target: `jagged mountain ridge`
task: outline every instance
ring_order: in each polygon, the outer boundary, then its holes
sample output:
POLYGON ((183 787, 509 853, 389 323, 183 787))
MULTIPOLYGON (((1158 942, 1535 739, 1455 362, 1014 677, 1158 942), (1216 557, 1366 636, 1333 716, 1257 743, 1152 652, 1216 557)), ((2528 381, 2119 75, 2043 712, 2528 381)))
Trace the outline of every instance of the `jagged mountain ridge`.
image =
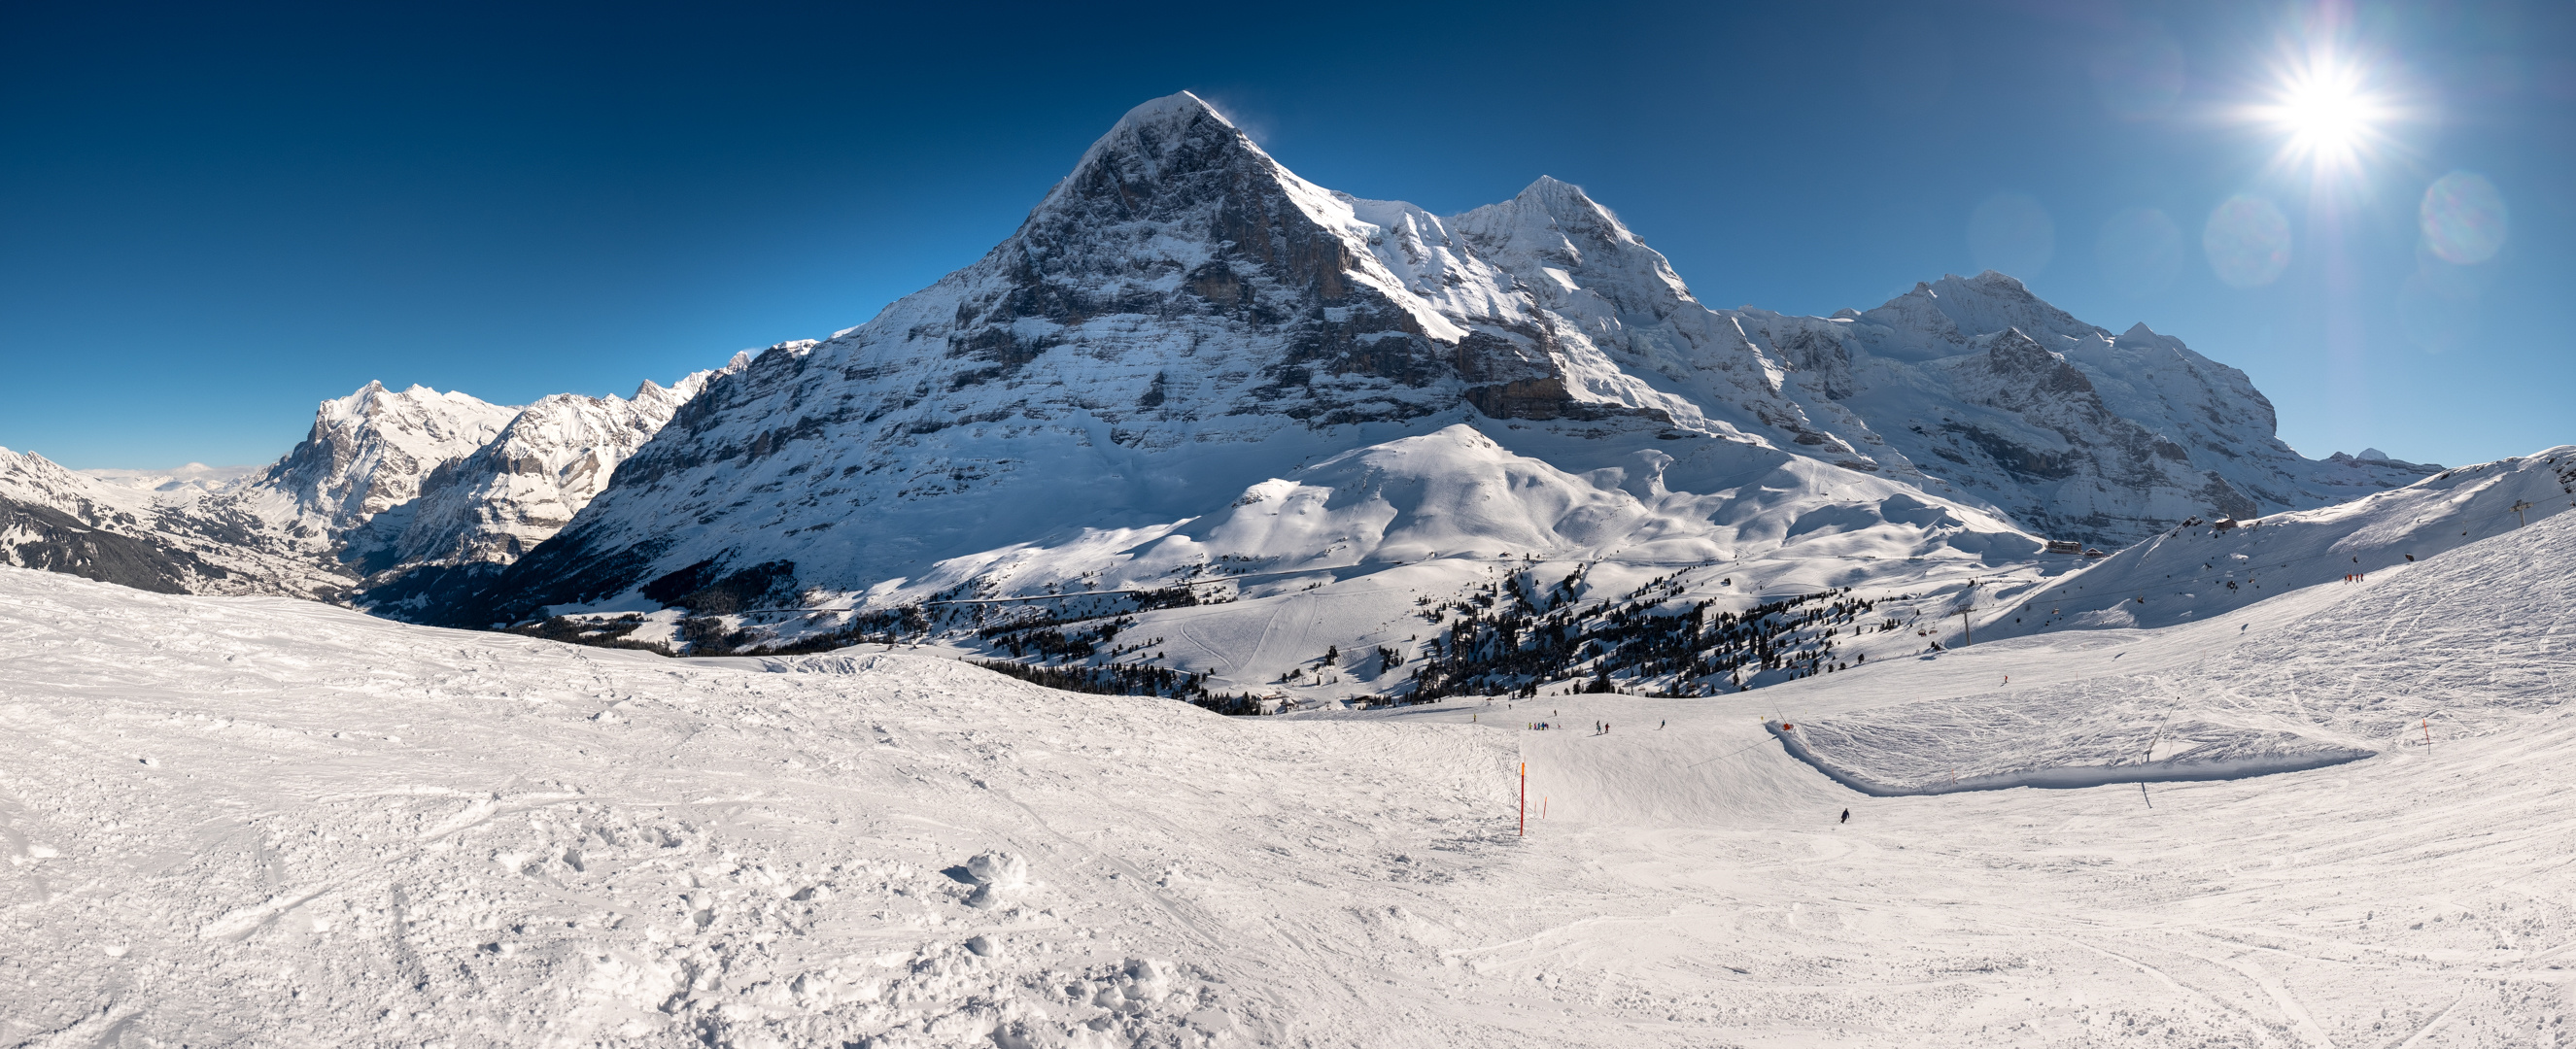
POLYGON ((398 392, 372 381, 351 395, 321 402, 309 435, 262 475, 231 493, 235 502, 319 552, 336 548, 350 533, 419 498, 422 484, 441 465, 463 458, 492 440, 519 410, 515 407, 491 404, 458 391, 441 392, 417 385, 398 392))
POLYGON ((553 534, 605 486, 617 465, 647 442, 717 371, 694 372, 667 388, 647 380, 628 398, 555 394, 520 409, 489 439, 464 456, 443 460, 418 481, 417 506, 395 520, 372 519, 366 523, 369 542, 359 560, 367 567, 474 562, 507 564, 553 534))
POLYGON ((696 372, 665 388, 646 380, 630 398, 554 394, 520 410, 493 438, 466 456, 441 463, 419 482, 420 496, 396 512, 369 520, 344 543, 343 557, 367 575, 356 602, 366 609, 398 618, 433 616, 558 531, 605 486, 618 465, 646 442, 713 377, 748 364, 748 355, 739 354, 725 369, 696 372))
POLYGON ((1858 442, 1882 438, 1917 463, 2038 530, 2123 546, 2191 514, 2246 516, 2318 506, 2409 483, 2441 469, 2396 461, 2306 460, 2277 438, 2274 409, 2243 372, 2213 361, 2139 323, 2119 336, 2058 311, 2009 277, 1990 272, 1972 278, 1944 277, 1867 312, 1845 310, 1830 318, 1790 317, 1747 308, 1731 311, 1749 338, 1770 347, 1799 373, 1787 387, 1876 423, 1858 442))
POLYGON ((192 467, 176 471, 68 471, 33 454, 0 453, 0 560, 165 592, 282 594, 373 607, 403 600, 418 608, 426 573, 441 578, 460 568, 504 565, 552 534, 598 491, 620 461, 639 447, 719 370, 689 374, 669 388, 645 381, 631 398, 557 394, 521 408, 419 386, 396 392, 376 383, 319 404, 309 436, 275 464, 255 472, 192 467))
POLYGON ((1751 474, 1745 455, 1810 458, 1914 486, 1936 498, 2002 510, 2029 528, 2116 544, 2191 514, 2311 505, 2415 476, 2394 465, 2324 467, 2298 457, 2273 437, 2270 407, 2242 376, 2141 327, 2118 339, 2053 309, 2008 277, 1946 278, 1868 312, 1813 319, 1701 306, 1666 261, 1576 187, 1544 178, 1511 201, 1444 218, 1409 205, 1339 195, 1294 176, 1198 99, 1184 93, 1141 105, 1098 141, 1011 237, 978 261, 829 340, 781 343, 689 404, 559 536, 521 561, 456 622, 515 618, 568 607, 632 607, 648 582, 733 567, 791 565, 778 591, 854 593, 938 574, 941 563, 983 551, 1074 542, 1086 534, 1168 526, 1327 456, 1465 422, 1515 451, 1576 472, 1635 468, 1644 453, 1665 457, 1657 481, 1677 491, 1716 492, 1751 474))

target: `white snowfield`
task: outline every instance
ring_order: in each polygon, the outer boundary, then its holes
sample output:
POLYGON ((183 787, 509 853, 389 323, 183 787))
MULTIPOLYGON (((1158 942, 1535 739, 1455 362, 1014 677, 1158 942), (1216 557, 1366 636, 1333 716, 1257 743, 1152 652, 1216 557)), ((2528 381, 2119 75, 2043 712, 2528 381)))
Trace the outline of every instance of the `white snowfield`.
POLYGON ((1370 652, 1382 645, 1415 662, 1443 635, 1416 602, 1446 600, 1518 569, 1552 582, 1582 572, 1582 600, 1604 602, 1658 576, 1672 579, 1673 609, 1704 600, 1735 611, 1769 598, 1861 584, 1874 593, 1955 591, 1976 578, 1998 591, 2033 592, 2072 560, 2038 563, 2042 542, 1989 511, 1929 496, 1900 483, 1740 445, 1706 442, 1683 461, 1659 453, 1577 475, 1512 451, 1468 426, 1455 426, 1346 453, 1250 488, 1210 513, 1162 527, 1087 531, 1062 544, 1023 544, 942 562, 918 581, 882 584, 869 599, 918 601, 959 593, 1078 593, 1164 587, 1191 580, 1240 580, 1200 592, 1225 602, 1140 612, 1124 635, 1162 640, 1141 650, 1158 664, 1206 675, 1213 690, 1256 690, 1320 702, 1396 690, 1410 669, 1379 667, 1370 652), (1291 670, 1313 671, 1334 647, 1346 657, 1311 677, 1283 679, 1291 670), (1664 478, 1687 469, 1696 490, 1669 491, 1664 478))
POLYGON ((688 661, 401 625, 314 603, 151 594, 53 574, 0 568, 0 1046, 287 1045, 2313 1046, 2566 1045, 2576 972, 2576 726, 2565 703, 2576 673, 2576 515, 2555 514, 2416 562, 2167 629, 2052 631, 1711 699, 1576 696, 1233 720, 1165 700, 1053 693, 922 654, 688 661), (1794 723, 1813 752, 1882 783, 1921 783, 1936 766, 1982 776, 2126 761, 2141 726, 2161 726, 2158 762, 2265 731, 2370 753, 2327 768, 2227 780, 1868 797, 1782 750, 1764 722, 1794 723), (1515 837, 1516 770, 1527 763, 1530 833, 1515 837))
POLYGON ((2576 505, 2576 445, 2561 445, 2527 456, 2450 469, 2412 484, 2326 507, 2245 521, 2202 521, 2154 536, 2039 591, 1980 615, 1976 630, 1991 638, 2068 628, 2166 626, 2224 615, 2272 596, 2401 567, 2562 512, 2576 505))

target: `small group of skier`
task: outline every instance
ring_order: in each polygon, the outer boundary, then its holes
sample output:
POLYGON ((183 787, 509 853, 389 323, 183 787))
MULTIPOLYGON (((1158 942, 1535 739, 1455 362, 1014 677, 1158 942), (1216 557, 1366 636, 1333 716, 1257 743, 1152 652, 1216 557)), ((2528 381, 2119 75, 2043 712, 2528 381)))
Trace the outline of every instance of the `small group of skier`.
POLYGON ((2356 583, 2366 581, 2366 574, 2362 573, 2349 573, 2344 576, 2344 581, 2348 583, 2356 583))

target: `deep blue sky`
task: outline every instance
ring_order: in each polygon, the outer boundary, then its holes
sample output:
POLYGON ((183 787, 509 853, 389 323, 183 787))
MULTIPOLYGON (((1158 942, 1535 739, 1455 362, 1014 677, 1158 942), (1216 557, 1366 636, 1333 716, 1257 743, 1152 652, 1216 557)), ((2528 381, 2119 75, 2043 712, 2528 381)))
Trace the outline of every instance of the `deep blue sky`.
POLYGON ((2359 5, 2339 23, 2377 88, 2409 113, 2327 201, 2304 169, 2275 164, 2279 133, 2229 116, 2270 91, 2284 46, 2320 20, 2314 5, 2022 3, 2018 4, 1503 6, 1088 5, 1022 10, 974 5, 537 9, 343 4, 309 9, 20 3, 0 9, 0 443, 80 467, 266 462, 303 436, 314 403, 378 378, 519 403, 551 392, 622 393, 772 342, 850 327, 998 242, 1125 108, 1184 87, 1211 99, 1296 172, 1330 187, 1450 212, 1508 197, 1541 173, 1582 184, 1663 252, 1705 302, 1808 313, 1875 304, 1919 281, 2005 259, 2044 297, 2115 332, 2141 320, 2249 373, 2280 408, 2282 435, 2311 456, 2373 444, 2399 457, 2461 464, 2576 440, 2576 17, 2567 3, 2359 5), (2427 252, 2418 207, 2433 180, 2456 170, 2483 176, 2510 214, 2501 250, 2467 265, 2427 252), (2292 251, 2277 279, 2246 289, 2221 281, 2203 244, 2212 210, 2239 193, 2265 198, 2287 219, 2292 251))

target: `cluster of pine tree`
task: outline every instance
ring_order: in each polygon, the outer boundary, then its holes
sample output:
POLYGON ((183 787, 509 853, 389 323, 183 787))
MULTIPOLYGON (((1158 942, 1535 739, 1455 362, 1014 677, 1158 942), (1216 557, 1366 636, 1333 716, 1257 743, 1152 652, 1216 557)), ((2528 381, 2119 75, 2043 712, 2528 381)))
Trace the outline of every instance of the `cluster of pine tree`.
POLYGON ((658 643, 632 640, 629 636, 643 625, 641 615, 631 613, 607 619, 576 618, 557 616, 511 628, 508 632, 553 641, 608 648, 642 649, 668 655, 672 654, 668 646, 658 643))
POLYGON ((1739 612, 1713 612, 1710 600, 1681 605, 1660 578, 1620 599, 1596 607, 1573 600, 1580 572, 1550 587, 1538 586, 1525 569, 1462 601, 1442 603, 1424 614, 1437 624, 1453 609, 1460 615, 1427 648, 1408 698, 1419 703, 1451 695, 1508 693, 1533 696, 1542 681, 1589 677, 1585 692, 1631 691, 1660 695, 1707 695, 1741 690, 1766 671, 1784 671, 1795 678, 1847 667, 1834 659, 1835 636, 1860 629, 1856 622, 1875 605, 1842 589, 1782 599, 1739 612))
POLYGON ((858 644, 896 644, 919 638, 928 629, 928 620, 921 607, 909 605, 860 614, 849 623, 834 631, 810 635, 793 641, 762 646, 745 653, 751 655, 795 655, 825 652, 858 644))
POLYGON ((1120 632, 1135 623, 1131 616, 1120 616, 1105 622, 1090 621, 1094 624, 1084 629, 1066 630, 1072 623, 1086 621, 1046 617, 1020 620, 987 626, 976 631, 994 648, 1008 653, 1015 660, 1034 656, 1041 661, 1064 663, 1090 659, 1104 646, 1112 644, 1120 632))
POLYGON ((1196 700, 1209 698, 1203 686, 1204 676, 1154 666, 1114 663, 1098 666, 1049 667, 1001 660, 967 660, 971 664, 1045 687, 1084 693, 1124 695, 1147 695, 1196 700))

